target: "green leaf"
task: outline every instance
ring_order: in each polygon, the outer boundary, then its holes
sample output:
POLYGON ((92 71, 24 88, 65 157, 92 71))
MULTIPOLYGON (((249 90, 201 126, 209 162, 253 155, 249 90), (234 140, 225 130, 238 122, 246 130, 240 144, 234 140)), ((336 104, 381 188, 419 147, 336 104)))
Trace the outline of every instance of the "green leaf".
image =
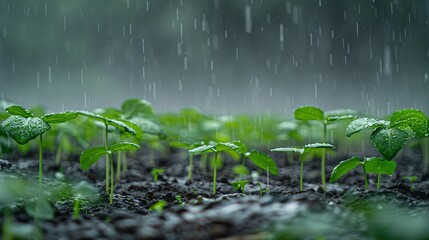
POLYGON ((140 126, 131 121, 120 118, 116 119, 113 120, 115 120, 123 123, 134 130, 135 134, 134 134, 136 139, 139 140, 141 140, 143 137, 143 132, 140 126))
POLYGON ((325 117, 328 121, 329 122, 333 122, 339 120, 348 120, 353 119, 357 117, 357 113, 355 110, 349 109, 336 109, 338 110, 333 110, 325 112, 325 117))
POLYGON ((278 169, 276 164, 272 158, 267 155, 257 151, 253 150, 252 151, 247 153, 246 155, 255 165, 264 170, 267 170, 267 167, 270 173, 276 176, 278 175, 278 169))
POLYGON ((334 145, 327 143, 311 143, 313 144, 308 144, 304 146, 304 150, 307 149, 319 149, 323 148, 328 149, 334 149, 335 147, 334 145))
POLYGON ((285 147, 283 148, 279 148, 271 149, 271 151, 284 152, 291 152, 298 153, 302 155, 304 152, 304 148, 292 147, 285 147))
POLYGON ((375 147, 385 158, 390 160, 394 158, 399 151, 401 150, 408 139, 408 134, 400 129, 395 128, 385 129, 381 127, 378 128, 371 134, 370 139, 375 147))
POLYGON ((239 165, 237 165, 233 167, 233 171, 234 173, 239 175, 242 174, 246 175, 249 174, 249 171, 247 167, 245 166, 239 165))
POLYGON ((135 117, 128 119, 131 122, 140 127, 142 132, 154 135, 162 135, 164 134, 161 128, 157 124, 150 120, 142 117, 135 117))
POLYGON ((189 150, 188 152, 191 154, 201 154, 207 152, 213 152, 215 151, 215 147, 217 146, 214 145, 204 145, 197 147, 189 150))
POLYGON ((295 119, 300 120, 316 120, 323 121, 324 119, 324 112, 320 109, 315 107, 309 106, 304 106, 297 108, 294 113, 295 119))
POLYGON ((366 173, 378 174, 393 175, 395 171, 396 167, 396 162, 392 160, 387 160, 383 158, 373 157, 371 158, 366 158, 365 169, 366 173))
POLYGON ((15 115, 27 118, 28 117, 33 117, 33 114, 23 107, 19 105, 14 105, 7 107, 5 110, 12 115, 15 115))
POLYGON ((232 184, 233 188, 237 191, 239 190, 243 191, 244 188, 246 184, 248 184, 249 181, 247 180, 243 180, 241 181, 236 181, 232 182, 232 184))
POLYGON ((111 153, 114 153, 120 151, 124 151, 137 150, 141 148, 141 146, 137 144, 129 142, 120 142, 122 143, 118 143, 111 145, 110 149, 111 153))
POLYGON ((216 144, 216 148, 215 148, 217 152, 221 152, 235 150, 239 149, 239 147, 233 143, 227 142, 221 142, 216 144))
POLYGON ((194 147, 192 144, 185 142, 171 141, 173 142, 169 142, 169 145, 174 148, 186 149, 190 149, 194 147))
POLYGON ((382 127, 386 127, 390 124, 389 123, 388 121, 380 120, 369 118, 360 118, 353 121, 348 125, 346 129, 346 133, 347 137, 348 137, 365 129, 372 128, 382 127))
POLYGON ((125 118, 129 118, 135 116, 143 114, 153 114, 153 109, 151 104, 147 101, 143 99, 133 98, 134 99, 129 99, 124 102, 121 107, 123 113, 125 118))
POLYGON ((391 117, 390 120, 389 128, 398 128, 402 130, 409 127, 414 133, 416 138, 422 138, 428 134, 428 119, 426 115, 422 112, 416 109, 405 109, 399 110, 394 112, 391 117))
POLYGON ((73 191, 74 197, 75 199, 84 200, 89 200, 95 196, 97 192, 95 187, 94 187, 90 184, 84 181, 81 181, 81 182, 73 187, 73 191))
POLYGON ((61 123, 69 121, 77 117, 78 116, 78 112, 74 111, 64 111, 66 112, 55 113, 44 115, 41 119, 48 123, 61 123))
POLYGON ((41 134, 49 130, 50 129, 50 125, 39 118, 35 118, 31 117, 26 118, 18 115, 12 115, 1 124, 1 125, 4 132, 18 143, 22 145, 35 138, 41 134))
POLYGON ((118 129, 123 132, 127 132, 131 134, 136 135, 136 133, 132 128, 128 126, 124 123, 120 121, 112 119, 107 118, 100 115, 96 114, 86 111, 77 111, 79 114, 87 117, 94 120, 102 122, 105 124, 116 127, 118 129))
POLYGON ((331 174, 330 182, 333 183, 335 182, 344 175, 352 170, 358 166, 363 164, 359 157, 352 157, 352 158, 342 161, 334 168, 331 174))
POLYGON ((240 141, 235 141, 232 143, 238 147, 239 148, 235 149, 238 153, 242 154, 246 154, 244 153, 248 152, 248 148, 247 148, 246 144, 240 141))
POLYGON ((80 166, 83 171, 87 170, 97 162, 100 158, 108 153, 106 148, 104 147, 106 146, 98 146, 96 147, 90 148, 83 151, 80 157, 80 166))
POLYGON ((34 218, 41 220, 52 220, 54 217, 54 210, 47 200, 46 200, 42 198, 38 198, 37 200, 28 202, 25 208, 27 213, 34 218))

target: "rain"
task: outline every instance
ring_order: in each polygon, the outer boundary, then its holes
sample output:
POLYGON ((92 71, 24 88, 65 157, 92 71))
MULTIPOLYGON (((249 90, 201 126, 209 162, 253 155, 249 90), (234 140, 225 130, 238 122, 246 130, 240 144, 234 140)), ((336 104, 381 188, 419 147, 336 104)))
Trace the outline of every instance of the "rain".
POLYGON ((65 109, 92 109, 109 106, 116 106, 129 97, 147 98, 160 112, 175 111, 187 107, 196 107, 206 112, 217 114, 271 112, 290 116, 295 108, 304 105, 315 105, 324 109, 353 108, 365 114, 384 116, 399 108, 416 107, 428 113, 429 31, 429 1, 368 0, 352 1, 297 1, 263 0, 229 1, 217 0, 209 1, 187 0, 175 1, 137 0, 87 2, 82 0, 66 1, 12 1, 0 0, 0 88, 2 99, 11 100, 29 107, 40 104, 53 111, 65 109))

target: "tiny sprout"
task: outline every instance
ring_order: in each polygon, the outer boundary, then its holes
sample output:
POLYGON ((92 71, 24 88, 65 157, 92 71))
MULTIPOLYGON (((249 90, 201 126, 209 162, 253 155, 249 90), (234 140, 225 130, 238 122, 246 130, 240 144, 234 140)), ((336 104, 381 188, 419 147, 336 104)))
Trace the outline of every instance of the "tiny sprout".
POLYGON ((242 180, 240 181, 236 181, 232 182, 232 183, 233 188, 237 191, 239 190, 244 194, 245 187, 246 183, 247 185, 249 181, 247 180, 242 180))
POLYGON ((161 174, 165 172, 165 169, 157 168, 153 168, 155 169, 152 169, 151 173, 153 177, 155 183, 156 182, 158 181, 158 177, 160 173, 161 174))
POLYGON ((151 211, 154 211, 159 213, 162 212, 167 205, 167 202, 163 200, 160 200, 152 204, 149 208, 151 211))

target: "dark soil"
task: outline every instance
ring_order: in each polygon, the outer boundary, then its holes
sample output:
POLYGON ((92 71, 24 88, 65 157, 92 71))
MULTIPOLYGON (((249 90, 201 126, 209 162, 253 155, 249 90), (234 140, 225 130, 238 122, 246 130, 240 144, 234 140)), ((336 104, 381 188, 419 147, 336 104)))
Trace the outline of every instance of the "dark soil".
MULTIPOLYGON (((429 239, 429 188, 428 175, 421 172, 420 155, 407 151, 398 157, 397 173, 391 177, 383 176, 382 190, 376 191, 375 186, 376 176, 370 176, 370 191, 364 191, 361 169, 355 170, 341 179, 335 184, 329 184, 326 193, 320 187, 320 160, 307 162, 305 166, 305 191, 298 192, 299 167, 297 162, 285 163, 283 155, 273 155, 280 167, 279 176, 270 176, 269 192, 263 193, 257 183, 262 183, 262 187, 266 187, 266 174, 256 169, 251 163, 246 164, 254 173, 245 177, 249 182, 243 194, 233 189, 231 182, 237 178, 230 169, 239 163, 225 156, 223 168, 218 171, 217 194, 212 196, 212 174, 208 168, 204 169, 199 168, 199 158, 195 159, 194 175, 192 181, 186 181, 187 158, 181 159, 182 153, 174 152, 166 156, 157 156, 154 161, 147 161, 148 157, 137 154, 128 158, 128 171, 122 174, 122 180, 116 183, 113 206, 109 204, 108 197, 104 192, 104 162, 100 161, 96 167, 85 173, 80 170, 77 157, 63 163, 62 167, 66 181, 59 181, 54 177, 59 168, 49 159, 44 162, 44 185, 53 189, 58 184, 72 184, 85 180, 95 185, 100 193, 91 201, 83 202, 80 216, 77 220, 73 219, 73 201, 66 197, 56 197, 57 201, 52 203, 56 211, 54 220, 44 221, 41 225, 44 239, 429 239), (155 183, 149 171, 154 167, 167 169, 165 173, 159 176, 159 181, 155 183), (167 204, 162 212, 153 212, 149 206, 161 200, 167 204), (418 181, 411 183, 404 181, 403 176, 417 175, 418 181)), ((0 161, 0 174, 11 174, 28 177, 37 182, 37 160, 21 160, 0 161)), ((32 219, 18 206, 13 217, 15 222, 34 224, 32 219)), ((329 158, 327 169, 327 178, 336 163, 350 156, 338 156, 329 158)))

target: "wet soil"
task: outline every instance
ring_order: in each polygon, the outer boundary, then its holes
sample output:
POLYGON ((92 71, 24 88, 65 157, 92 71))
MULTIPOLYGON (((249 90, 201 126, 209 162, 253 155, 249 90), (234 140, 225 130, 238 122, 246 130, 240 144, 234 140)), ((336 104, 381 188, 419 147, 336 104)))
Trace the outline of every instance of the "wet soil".
MULTIPOLYGON (((354 170, 334 184, 329 184, 326 192, 320 186, 320 160, 306 162, 304 191, 298 191, 299 167, 297 162, 288 163, 283 155, 272 155, 279 165, 279 175, 269 177, 269 191, 263 191, 267 186, 266 173, 259 170, 248 161, 247 165, 252 173, 243 178, 249 180, 243 193, 233 189, 232 182, 238 178, 230 169, 240 163, 225 156, 223 167, 218 170, 217 187, 217 195, 212 195, 212 174, 208 166, 201 168, 199 158, 194 159, 195 166, 192 180, 186 180, 188 161, 182 152, 172 152, 167 155, 155 155, 152 161, 145 155, 140 152, 128 157, 128 170, 122 174, 121 180, 116 182, 113 206, 109 204, 108 195, 104 193, 104 160, 100 162, 88 172, 82 172, 79 167, 78 157, 64 161, 61 168, 66 180, 58 180, 55 175, 60 169, 49 157, 44 163, 44 185, 53 189, 59 184, 74 184, 83 180, 95 185, 98 193, 89 201, 83 201, 81 205, 81 213, 78 219, 73 219, 73 200, 66 197, 57 197, 51 204, 55 210, 55 218, 40 224, 44 239, 429 239, 429 175, 421 172, 420 155, 411 151, 406 151, 399 156, 397 171, 393 177, 384 176, 381 189, 376 191, 376 176, 370 176, 370 191, 363 190, 362 169, 354 170), (158 181, 154 182, 151 172, 154 167, 166 169, 166 173, 160 174, 158 181), (162 211, 151 210, 152 205, 162 200, 166 203, 162 211), (402 177, 412 175, 417 177, 416 182, 410 182, 402 177)), ((37 182, 37 160, 25 159, 11 159, 0 162, 0 174, 10 174, 31 179, 37 182)), ((24 210, 17 208, 13 218, 16 223, 34 224, 34 220, 27 215, 24 210)), ((328 158, 327 177, 336 163, 351 156, 337 156, 328 158)))

